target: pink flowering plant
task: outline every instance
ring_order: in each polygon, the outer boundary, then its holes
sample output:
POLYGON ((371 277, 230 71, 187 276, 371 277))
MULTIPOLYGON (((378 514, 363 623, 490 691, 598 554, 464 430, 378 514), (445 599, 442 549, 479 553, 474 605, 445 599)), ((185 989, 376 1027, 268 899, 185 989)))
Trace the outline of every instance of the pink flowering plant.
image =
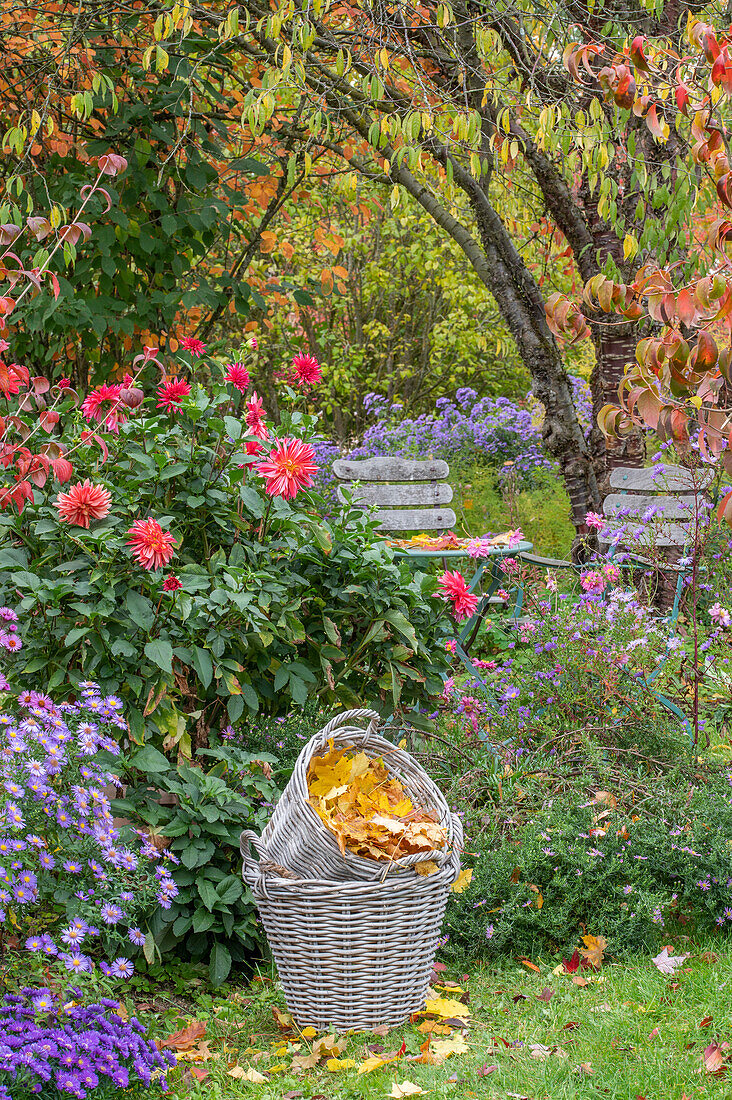
POLYGON ((207 358, 205 345, 191 336, 174 359, 149 346, 136 356, 125 379, 99 385, 84 396, 67 394, 54 434, 74 468, 62 491, 49 482, 34 489, 23 510, 1 512, 0 593, 19 600, 28 624, 24 676, 43 668, 49 690, 73 691, 88 678, 124 700, 133 745, 192 756, 207 743, 209 730, 258 711, 274 712, 317 695, 324 700, 369 702, 387 710, 438 689, 445 653, 438 641, 444 610, 439 601, 428 601, 436 582, 399 562, 361 511, 345 509, 325 520, 326 506, 314 486, 318 466, 313 443, 317 420, 309 405, 321 371, 313 357, 295 356, 281 385, 277 425, 248 378, 249 348, 226 365, 207 358))

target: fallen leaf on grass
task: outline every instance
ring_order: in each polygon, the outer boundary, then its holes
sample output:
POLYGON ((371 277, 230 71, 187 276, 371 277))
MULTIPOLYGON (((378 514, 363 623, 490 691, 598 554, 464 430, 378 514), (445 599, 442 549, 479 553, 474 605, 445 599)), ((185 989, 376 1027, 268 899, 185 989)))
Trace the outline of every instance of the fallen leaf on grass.
POLYGON ((192 1065, 188 1068, 188 1070, 195 1080, 200 1083, 210 1076, 209 1071, 200 1066, 192 1065))
POLYGON ((454 893, 459 894, 465 891, 470 884, 473 876, 473 870, 469 868, 461 871, 455 881, 452 885, 451 890, 454 893))
POLYGON ((703 1069, 712 1074, 716 1075, 720 1075, 726 1070, 725 1059, 726 1050, 729 1049, 729 1043, 722 1044, 712 1043, 707 1046, 702 1053, 703 1065, 703 1069))
POLYGON ((169 1049, 177 1051, 183 1051, 191 1049, 194 1045, 206 1033, 206 1024, 199 1021, 193 1021, 189 1026, 173 1034, 166 1039, 158 1042, 159 1049, 169 1049))
POLYGON ((227 1072, 227 1075, 235 1079, 246 1081, 253 1083, 266 1083, 268 1078, 251 1067, 246 1068, 237 1065, 227 1072))
POLYGON ((357 1066, 356 1061, 350 1058, 341 1059, 337 1058, 330 1058, 325 1063, 326 1067, 329 1072, 344 1072, 357 1066))
POLYGON ((541 973, 540 967, 534 964, 527 959, 521 958, 519 961, 530 969, 538 973, 541 973))
POLYGON ((582 1062, 575 1068, 575 1072, 588 1076, 594 1074, 594 1070, 590 1062, 582 1062))
POLYGON ((420 1095, 425 1091, 418 1085, 408 1081, 404 1081, 400 1083, 394 1082, 388 1096, 399 1100, 404 1097, 420 1095))
POLYGON ((204 1041, 188 1050, 180 1051, 176 1050, 176 1060, 179 1062, 193 1062, 198 1063, 207 1061, 213 1057, 217 1057, 218 1055, 210 1051, 209 1045, 209 1041, 204 1041))
POLYGON ((719 961, 719 956, 715 952, 711 951, 704 951, 699 955, 699 959, 704 962, 711 964, 715 963, 719 961))
POLYGON ((667 947, 664 947, 660 953, 651 960, 660 972, 667 974, 673 974, 676 970, 689 957, 688 954, 677 956, 673 956, 669 955, 667 947))
POLYGON ((315 1042, 312 1047, 312 1053, 317 1054, 318 1058, 332 1058, 342 1053, 347 1045, 347 1039, 337 1040, 334 1034, 323 1037, 315 1042))
POLYGON ((490 1065, 485 1064, 477 1070, 477 1076, 482 1077, 488 1076, 495 1072, 499 1071, 499 1066, 494 1064, 490 1065))
POLYGON ((580 987, 584 987, 589 984, 586 979, 579 975, 575 975, 570 979, 576 986, 580 987))
POLYGON ((701 1021, 698 1026, 700 1028, 705 1028, 711 1025, 713 1019, 712 1015, 706 1015, 701 1021))
POLYGON ((400 1058, 406 1049, 404 1043, 398 1051, 384 1056, 376 1055, 372 1055, 359 1065, 358 1070, 359 1075, 370 1073, 400 1058))
POLYGON ((469 1008, 456 999, 438 998, 427 1000, 425 1006, 425 1012, 438 1016, 444 1019, 467 1019, 471 1014, 469 1008))
POLYGON ((544 1060, 549 1058, 551 1054, 551 1049, 543 1044, 530 1044, 529 1049, 531 1058, 544 1060))
POLYGON ((386 1037, 389 1033, 391 1029, 389 1025, 384 1024, 377 1027, 371 1029, 371 1033, 379 1037, 386 1037))
POLYGON ((449 1057, 454 1054, 463 1054, 468 1052, 469 1047, 462 1035, 458 1035, 453 1038, 442 1040, 434 1040, 422 1046, 422 1056, 415 1060, 423 1061, 429 1064, 440 1065, 449 1057), (428 1047, 426 1052, 424 1046, 428 1047))
POLYGON ((314 1038, 318 1034, 317 1029, 311 1026, 307 1026, 300 1033, 303 1038, 308 1039, 314 1038))
POLYGON ((278 1008, 273 1006, 271 1011, 276 1024, 283 1032, 291 1032, 295 1030, 295 1026, 292 1016, 288 1013, 284 1012, 278 1008))
POLYGON ((604 954, 607 944, 605 938, 602 936, 587 935, 582 937, 585 947, 580 952, 581 954, 593 968, 598 969, 601 967, 604 958, 604 954))
MULTIPOLYGON (((442 1023, 436 1020, 426 1020, 418 1025, 417 1030, 423 1034, 446 1035, 451 1035, 454 1027, 447 1023, 442 1023)), ((460 1023, 460 1021, 455 1022, 460 1023)))
POLYGON ((542 993, 537 994, 537 998, 545 1002, 548 1002, 554 994, 554 990, 549 987, 545 987, 541 992, 542 993))

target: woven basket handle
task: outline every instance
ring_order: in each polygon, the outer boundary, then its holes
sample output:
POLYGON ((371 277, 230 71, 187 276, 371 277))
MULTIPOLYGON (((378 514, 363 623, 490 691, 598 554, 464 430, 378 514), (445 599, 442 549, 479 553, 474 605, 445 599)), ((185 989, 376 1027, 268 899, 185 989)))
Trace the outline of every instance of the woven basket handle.
POLYGON ((249 885, 255 897, 267 897, 264 881, 264 877, 260 861, 264 854, 260 844, 260 838, 252 830, 244 830, 240 836, 240 851, 243 863, 242 873, 245 883, 249 885), (253 846, 259 858, 254 859, 251 850, 253 846))
POLYGON ((316 737, 318 743, 325 745, 334 732, 343 727, 352 725, 354 721, 368 719, 371 731, 375 732, 376 725, 380 719, 378 713, 370 709, 362 708, 343 712, 334 716, 323 728, 316 737))

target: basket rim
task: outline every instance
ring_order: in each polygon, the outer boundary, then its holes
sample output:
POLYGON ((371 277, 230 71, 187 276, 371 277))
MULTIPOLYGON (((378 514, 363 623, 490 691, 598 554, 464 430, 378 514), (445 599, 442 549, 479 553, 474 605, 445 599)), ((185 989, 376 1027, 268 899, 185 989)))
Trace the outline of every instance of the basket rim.
MULTIPOLYGON (((304 811, 332 858, 341 860, 344 867, 367 872, 369 878, 379 875, 379 869, 391 875, 413 868, 413 864, 434 859, 439 863, 446 861, 455 842, 454 817, 441 790, 422 766, 405 750, 388 741, 378 733, 376 727, 379 717, 374 711, 360 709, 343 712, 335 716, 302 747, 294 766, 292 773, 278 804, 286 806, 288 801, 308 810, 304 811), (350 851, 342 854, 335 836, 326 826, 309 800, 307 773, 312 758, 330 744, 341 746, 348 745, 382 757, 388 770, 395 775, 409 788, 410 777, 428 791, 431 805, 424 807, 434 811, 447 834, 443 845, 425 852, 408 854, 391 861, 373 861, 350 851), (366 729, 349 724, 354 720, 366 717, 370 719, 366 729)), ((272 832, 277 828, 276 813, 265 828, 265 839, 268 831, 272 832)))

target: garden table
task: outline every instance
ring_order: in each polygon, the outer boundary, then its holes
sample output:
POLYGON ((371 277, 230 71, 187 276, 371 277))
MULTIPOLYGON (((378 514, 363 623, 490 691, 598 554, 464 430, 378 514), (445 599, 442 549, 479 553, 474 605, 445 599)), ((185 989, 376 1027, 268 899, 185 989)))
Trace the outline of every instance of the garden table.
POLYGON ((506 575, 500 567, 500 563, 503 559, 531 552, 534 545, 528 541, 521 541, 518 545, 511 547, 498 545, 490 547, 486 556, 474 559, 466 549, 438 550, 429 550, 402 548, 395 551, 395 556, 405 557, 412 561, 435 559, 445 559, 445 567, 448 559, 470 558, 475 564, 474 574, 468 583, 469 590, 474 591, 481 584, 487 569, 489 573, 487 587, 483 592, 473 615, 464 624, 457 635, 455 653, 472 676, 481 679, 466 649, 472 634, 488 608, 490 600, 500 588, 505 586, 506 575))

